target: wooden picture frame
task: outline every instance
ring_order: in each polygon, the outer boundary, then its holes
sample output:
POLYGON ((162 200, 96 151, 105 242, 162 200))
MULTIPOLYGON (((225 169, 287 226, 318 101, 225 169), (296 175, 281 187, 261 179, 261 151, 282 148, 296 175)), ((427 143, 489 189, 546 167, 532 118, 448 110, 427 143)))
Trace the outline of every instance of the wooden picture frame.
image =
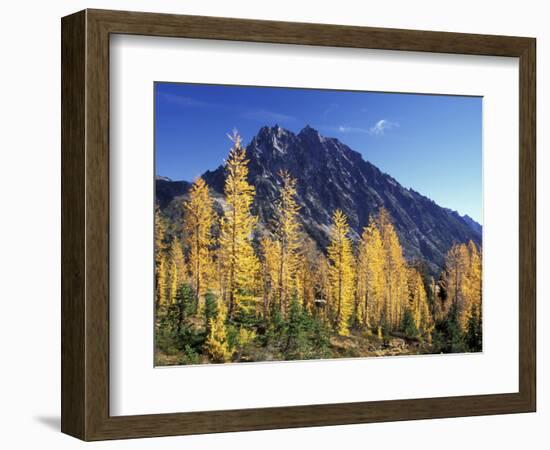
POLYGON ((62 18, 62 365, 62 432, 86 440, 97 440, 346 424, 510 413, 531 412, 536 410, 536 210, 535 39, 531 38, 280 22, 98 10, 87 10, 62 18), (391 50, 478 55, 518 57, 520 74, 519 129, 520 184, 519 193, 519 393, 297 406, 236 410, 128 416, 109 416, 109 35, 118 33, 139 35, 391 50))

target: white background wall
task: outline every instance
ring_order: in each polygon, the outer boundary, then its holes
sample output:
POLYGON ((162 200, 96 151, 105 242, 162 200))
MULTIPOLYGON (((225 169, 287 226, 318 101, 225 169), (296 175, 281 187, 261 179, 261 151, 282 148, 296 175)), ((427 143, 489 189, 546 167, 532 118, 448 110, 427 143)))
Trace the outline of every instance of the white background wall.
POLYGON ((183 448, 314 448, 318 449, 351 448, 459 449, 472 448, 549 448, 550 394, 546 384, 550 354, 548 345, 549 333, 543 327, 550 319, 544 300, 550 293, 544 278, 550 267, 550 242, 543 229, 549 229, 548 196, 550 192, 550 177, 545 182, 543 175, 550 172, 550 156, 543 150, 549 146, 550 133, 545 125, 550 121, 550 41, 549 14, 544 1, 476 1, 464 0, 453 2, 396 0, 384 2, 275 0, 270 2, 235 0, 169 1, 88 0, 33 2, 21 0, 4 3, 0 16, 0 46, 2 61, 0 72, 0 174, 2 217, 0 221, 0 333, 2 370, 0 374, 0 443, 3 448, 81 448, 84 444, 59 432, 60 398, 60 31, 60 17, 87 7, 313 22, 480 33, 534 36, 538 39, 538 225, 538 293, 538 413, 532 414, 392 423, 185 437, 148 439, 90 444, 97 448, 183 448))

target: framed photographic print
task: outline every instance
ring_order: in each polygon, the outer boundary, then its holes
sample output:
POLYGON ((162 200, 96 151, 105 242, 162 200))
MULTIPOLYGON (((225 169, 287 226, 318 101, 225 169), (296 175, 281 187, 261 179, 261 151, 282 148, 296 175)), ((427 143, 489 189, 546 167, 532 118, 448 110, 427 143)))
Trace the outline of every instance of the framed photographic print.
POLYGON ((85 10, 62 19, 62 431, 85 440, 93 440, 388 421, 535 411, 536 406, 535 271, 535 39, 527 38, 94 10, 85 10))

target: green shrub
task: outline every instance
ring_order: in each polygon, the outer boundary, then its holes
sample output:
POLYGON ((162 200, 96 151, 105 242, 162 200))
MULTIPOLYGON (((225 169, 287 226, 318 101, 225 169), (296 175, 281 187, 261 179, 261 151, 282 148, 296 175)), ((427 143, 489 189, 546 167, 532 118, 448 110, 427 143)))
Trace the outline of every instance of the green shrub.
POLYGON ((401 329, 407 337, 412 338, 417 338, 420 334, 418 329, 414 321, 414 318, 410 309, 411 308, 406 308, 402 320, 401 329))

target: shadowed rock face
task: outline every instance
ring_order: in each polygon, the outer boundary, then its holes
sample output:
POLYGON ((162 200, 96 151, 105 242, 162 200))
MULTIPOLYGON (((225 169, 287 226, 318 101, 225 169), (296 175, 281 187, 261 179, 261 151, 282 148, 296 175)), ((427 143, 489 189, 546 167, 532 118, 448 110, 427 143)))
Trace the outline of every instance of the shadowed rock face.
MULTIPOLYGON (((315 130, 307 125, 298 135, 277 126, 261 128, 247 147, 247 156, 249 160, 249 181, 257 188, 253 211, 259 216, 261 228, 268 229, 273 217, 273 206, 280 182, 278 172, 285 168, 297 180, 298 202, 301 206, 300 216, 304 229, 323 250, 328 244, 331 214, 340 207, 349 219, 353 239, 357 239, 372 214, 376 213, 381 206, 385 207, 391 214, 408 260, 419 259, 426 261, 431 271, 436 272, 442 266, 446 252, 454 242, 466 242, 470 239, 481 245, 482 226, 466 216, 462 217, 456 212, 439 206, 428 198, 410 189, 404 188, 394 179, 363 159, 361 154, 351 149, 336 139, 322 136, 315 130)), ((188 188, 188 183, 157 180, 157 195, 161 208, 168 207, 173 198, 184 194, 188 188)), ((224 170, 221 166, 213 171, 208 171, 202 176, 212 189, 222 194, 225 176, 224 170)))
POLYGON ((164 177, 157 177, 155 181, 155 199, 161 209, 166 208, 174 198, 184 195, 189 190, 191 183, 184 181, 173 181, 164 177))

